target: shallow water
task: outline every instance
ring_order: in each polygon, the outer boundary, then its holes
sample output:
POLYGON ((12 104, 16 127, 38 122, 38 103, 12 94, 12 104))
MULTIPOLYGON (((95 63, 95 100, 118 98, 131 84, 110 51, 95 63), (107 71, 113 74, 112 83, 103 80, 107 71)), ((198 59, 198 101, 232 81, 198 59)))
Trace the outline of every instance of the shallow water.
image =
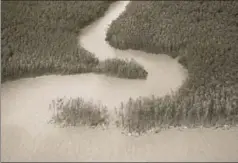
POLYGON ((111 57, 128 58, 133 58, 145 67, 149 74, 147 80, 134 80, 120 79, 91 73, 87 74, 62 76, 53 75, 34 78, 27 78, 5 83, 1 85, 1 127, 2 145, 1 147, 2 161, 187 161, 191 160, 202 161, 217 161, 238 160, 237 152, 238 150, 238 130, 226 131, 200 130, 186 130, 182 132, 175 129, 162 132, 157 135, 148 135, 137 138, 122 135, 118 129, 108 129, 108 130, 81 128, 57 128, 47 123, 50 119, 52 115, 52 111, 48 109, 50 102, 58 97, 82 97, 87 100, 93 99, 107 106, 112 111, 115 106, 119 105, 121 101, 127 101, 129 97, 136 98, 140 96, 163 96, 171 92, 171 90, 176 91, 186 78, 186 72, 176 60, 171 58, 166 55, 155 55, 137 51, 130 50, 124 51, 117 50, 109 46, 104 40, 107 28, 113 19, 116 19, 123 10, 128 1, 117 2, 111 6, 105 16, 92 24, 82 31, 82 35, 79 38, 79 42, 84 48, 93 53, 101 60, 111 57), (224 153, 230 150, 230 153, 224 153))

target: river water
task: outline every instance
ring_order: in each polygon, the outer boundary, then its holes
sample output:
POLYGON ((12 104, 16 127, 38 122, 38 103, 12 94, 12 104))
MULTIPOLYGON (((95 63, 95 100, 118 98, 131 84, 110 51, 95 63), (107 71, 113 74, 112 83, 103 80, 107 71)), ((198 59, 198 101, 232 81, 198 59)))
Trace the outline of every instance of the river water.
POLYGON ((147 80, 134 80, 120 79, 91 73, 87 74, 60 76, 55 75, 43 76, 35 78, 27 78, 5 83, 1 85, 1 156, 1 161, 238 161, 238 133, 236 128, 229 130, 195 129, 184 129, 182 132, 177 129, 171 129, 155 135, 146 135, 139 137, 131 137, 123 135, 119 129, 114 128, 110 128, 106 130, 98 129, 90 129, 86 127, 68 128, 62 128, 56 127, 47 123, 50 119, 53 113, 48 109, 51 101, 58 97, 82 97, 87 100, 93 99, 96 102, 100 102, 105 105, 111 110, 122 102, 127 100, 131 97, 136 98, 140 96, 162 96, 178 89, 186 78, 187 74, 186 70, 174 59, 162 54, 158 55, 148 54, 143 52, 131 50, 122 51, 112 48, 104 41, 106 31, 112 20, 116 19, 124 10, 128 2, 126 1, 120 1, 111 5, 104 17, 93 23, 83 30, 79 38, 79 44, 89 51, 93 53, 101 60, 114 57, 123 58, 132 58, 144 66, 148 73, 147 80))

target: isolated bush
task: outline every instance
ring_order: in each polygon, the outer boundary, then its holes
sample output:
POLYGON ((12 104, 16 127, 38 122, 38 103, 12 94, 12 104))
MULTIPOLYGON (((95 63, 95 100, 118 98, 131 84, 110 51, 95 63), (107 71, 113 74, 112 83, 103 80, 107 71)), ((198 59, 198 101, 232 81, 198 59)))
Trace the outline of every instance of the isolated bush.
POLYGON ((103 15, 109 6, 114 1, 72 1, 68 2, 64 1, 2 1, 2 11, 1 9, 2 19, 1 29, 2 35, 1 40, 2 44, 1 46, 2 82, 11 79, 27 76, 34 76, 51 73, 63 74, 67 74, 87 72, 91 72, 93 67, 99 62, 94 56, 82 48, 78 46, 77 38, 81 29, 103 15))
POLYGON ((189 75, 188 79, 176 94, 167 98, 151 99, 149 98, 131 101, 121 107, 127 110, 135 110, 130 112, 124 111, 123 117, 127 119, 124 123, 126 128, 130 128, 130 130, 147 130, 155 126, 172 125, 184 125, 191 126, 204 125, 208 126, 228 124, 237 124, 238 120, 238 56, 237 52, 238 48, 238 21, 237 17, 238 5, 238 1, 197 1, 193 2, 187 1, 133 1, 127 6, 127 10, 117 19, 113 21, 107 33, 107 40, 111 46, 121 49, 133 49, 156 53, 164 53, 173 57, 180 56, 179 62, 185 66, 188 70, 189 75), (137 123, 137 127, 127 127, 130 126, 136 126, 137 123), (136 106, 140 104, 140 107, 136 106))
POLYGON ((146 78, 148 74, 144 67, 142 66, 134 60, 133 59, 129 60, 123 60, 118 58, 115 58, 111 59, 107 59, 104 61, 100 62, 96 69, 96 72, 101 73, 103 73, 111 76, 115 76, 120 78, 137 79, 146 79, 146 78))
POLYGON ((83 125, 90 126, 107 125, 108 123, 108 114, 105 106, 99 104, 95 104, 91 101, 86 101, 81 98, 69 98, 71 99, 63 98, 59 98, 57 99, 52 101, 50 105, 50 109, 54 111, 53 117, 51 122, 61 125, 65 127, 70 126, 78 126, 83 125))

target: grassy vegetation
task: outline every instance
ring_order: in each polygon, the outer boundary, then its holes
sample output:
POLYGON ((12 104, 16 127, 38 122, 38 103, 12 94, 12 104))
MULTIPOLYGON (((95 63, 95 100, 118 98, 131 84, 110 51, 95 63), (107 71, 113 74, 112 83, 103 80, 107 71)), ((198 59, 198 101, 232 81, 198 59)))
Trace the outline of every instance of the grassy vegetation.
MULTIPOLYGON (((55 2, 51 1, 3 1, 2 6, 2 36, 1 40, 2 44, 1 62, 2 68, 1 72, 2 82, 23 77, 31 77, 49 74, 66 74, 85 73, 94 71, 96 66, 98 67, 99 61, 95 56, 78 45, 77 38, 81 29, 85 27, 103 15, 113 1, 73 1, 69 2, 59 1, 55 2)), ((124 68, 122 69, 118 69, 115 75, 119 77, 138 78, 144 78, 146 74, 139 65, 133 62, 129 62, 127 67, 124 62, 117 62, 119 63, 116 65, 123 64, 117 68, 124 68), (123 70, 129 68, 135 68, 135 70, 123 70)), ((113 71, 99 69, 108 74, 113 75, 113 71)), ((115 66, 113 65, 107 65, 111 63, 106 62, 106 66, 115 66)))
POLYGON ((142 132, 158 126, 178 125, 195 126, 211 126, 228 124, 231 125, 238 123, 238 37, 238 23, 237 19, 238 1, 197 1, 193 2, 185 1, 133 1, 127 6, 127 10, 117 19, 113 22, 108 31, 106 39, 111 46, 120 49, 129 49, 141 50, 154 53, 164 53, 173 57, 180 56, 180 62, 188 69, 189 77, 179 91, 172 96, 168 96, 164 98, 143 98, 131 100, 121 106, 121 110, 122 124, 127 130, 132 131, 142 132))
POLYGON ((142 66, 134 60, 133 59, 129 60, 123 60, 118 58, 114 58, 112 59, 107 59, 104 61, 100 62, 95 71, 99 73, 103 73, 108 75, 117 77, 121 78, 136 79, 146 79, 148 73, 144 68, 143 66, 142 66))
POLYGON ((50 106, 50 109, 54 110, 54 114, 52 118, 52 122, 61 125, 65 127, 70 126, 77 126, 81 125, 94 127, 100 125, 107 125, 108 123, 108 114, 105 106, 99 104, 95 104, 91 101, 85 101, 81 98, 77 98, 73 99, 72 98, 68 99, 64 98, 58 98, 60 99, 53 100, 50 106))
POLYGON ((1 16, 2 21, 1 28, 2 35, 1 40, 1 67, 2 65, 1 76, 2 82, 11 79, 15 79, 20 77, 35 76, 52 73, 55 74, 69 74, 87 72, 91 72, 93 67, 95 67, 98 63, 98 59, 81 47, 78 47, 77 38, 81 29, 103 15, 109 6, 114 1, 72 1, 68 2, 64 1, 3 1, 2 4, 1 16))
MULTIPOLYGON (((190 77, 175 95, 162 98, 150 98, 130 99, 128 103, 122 104, 120 114, 122 126, 130 131, 143 132, 157 126, 180 125, 194 126, 201 125, 206 126, 228 124, 237 124, 238 120, 238 57, 237 53, 238 47, 238 23, 237 19, 238 1, 198 1, 194 2, 184 1, 134 1, 128 6, 128 10, 112 23, 107 34, 106 40, 113 46, 120 49, 133 49, 156 53, 165 53, 173 57, 180 56, 180 62, 187 67, 190 77)), ((138 64, 114 59, 99 63, 98 59, 81 47, 77 46, 77 38, 81 29, 103 15, 106 10, 113 1, 38 1, 2 1, 2 14, 1 63, 2 67, 1 74, 2 82, 20 77, 41 75, 50 73, 57 74, 67 74, 97 71, 120 77, 134 78, 136 73, 140 77, 147 74, 138 64)), ((55 108, 57 112, 54 118, 55 122, 68 125, 87 124, 92 126, 105 123, 106 119, 104 112, 94 110, 105 108, 78 98, 63 103, 59 99, 55 108)))

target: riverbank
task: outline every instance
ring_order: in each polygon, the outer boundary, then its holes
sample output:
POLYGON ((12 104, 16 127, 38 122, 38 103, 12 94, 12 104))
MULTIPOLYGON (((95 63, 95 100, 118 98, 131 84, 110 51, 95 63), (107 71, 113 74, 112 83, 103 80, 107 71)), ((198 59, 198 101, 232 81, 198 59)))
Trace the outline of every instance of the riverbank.
POLYGON ((2 6, 2 43, 1 64, 2 69, 1 78, 3 82, 7 80, 17 79, 21 77, 33 77, 48 74, 70 74, 87 72, 91 72, 93 67, 98 63, 98 60, 91 54, 81 47, 79 47, 76 39, 78 34, 82 28, 103 15, 111 3, 107 1, 89 2, 71 2, 67 3, 63 2, 45 2, 21 1, 17 2, 3 1, 2 6))
POLYGON ((128 101, 122 108, 126 113, 122 116, 127 118, 124 122, 126 128, 130 130, 147 130, 155 126, 168 125, 205 126, 234 125, 238 124, 238 114, 237 110, 238 106, 238 57, 237 53, 238 47, 237 24, 237 15, 238 3, 234 1, 191 2, 187 1, 180 2, 146 1, 135 1, 129 3, 126 10, 115 20, 111 24, 106 34, 106 41, 112 46, 117 49, 126 50, 128 49, 139 50, 159 55, 162 53, 170 56, 174 58, 179 57, 179 61, 188 71, 188 79, 172 97, 160 98, 149 98, 147 97, 128 101))
MULTIPOLYGON (((95 57, 94 54, 89 52, 79 45, 77 38, 83 28, 104 15, 108 8, 114 1, 103 1, 89 2, 82 1, 66 3, 64 2, 33 2, 21 1, 17 2, 3 1, 2 6, 2 36, 1 41, 2 45, 1 62, 2 71, 1 72, 1 82, 4 82, 8 80, 14 80, 25 77, 34 77, 43 75, 56 74, 61 75, 86 73, 93 72, 96 66, 100 65, 98 58, 95 57)), ((115 77, 118 72, 112 72, 115 77)), ((137 76, 133 76, 133 78, 137 78, 137 76)))

